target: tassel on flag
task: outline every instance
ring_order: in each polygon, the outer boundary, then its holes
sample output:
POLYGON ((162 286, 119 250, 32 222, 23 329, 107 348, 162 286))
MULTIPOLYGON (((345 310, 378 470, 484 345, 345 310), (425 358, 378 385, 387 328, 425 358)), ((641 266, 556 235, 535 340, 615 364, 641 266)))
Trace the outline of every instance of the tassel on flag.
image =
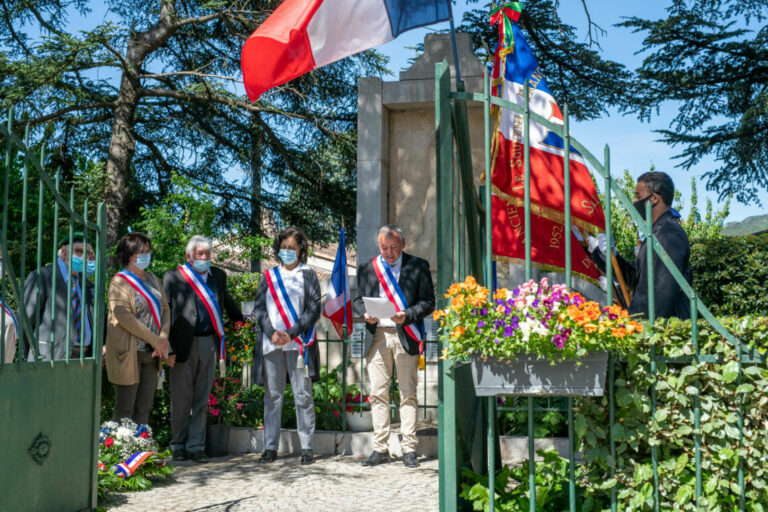
POLYGON ((342 228, 336 257, 330 281, 327 292, 326 302, 324 308, 323 315, 331 320, 340 338, 343 337, 342 325, 346 323, 348 333, 352 332, 352 309, 346 258, 344 229, 342 228))

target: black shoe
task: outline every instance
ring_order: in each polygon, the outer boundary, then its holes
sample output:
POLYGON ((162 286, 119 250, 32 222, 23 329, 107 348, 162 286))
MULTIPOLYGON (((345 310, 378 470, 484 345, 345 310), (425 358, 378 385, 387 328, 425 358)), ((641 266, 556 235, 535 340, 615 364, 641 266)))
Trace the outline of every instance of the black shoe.
POLYGON ((305 465, 312 464, 314 461, 313 451, 310 449, 303 449, 302 452, 300 462, 301 465, 305 465))
POLYGON ((414 468, 419 467, 419 464, 417 456, 415 452, 408 452, 403 455, 403 463, 405 467, 414 468))
POLYGON ((209 459, 208 458, 204 451, 200 450, 201 451, 196 451, 189 454, 189 458, 190 458, 197 463, 207 463, 209 459))
POLYGON ((275 450, 267 450, 265 449, 260 459, 260 462, 265 463, 270 463, 275 461, 277 457, 277 451, 275 450))
POLYGON ((368 458, 362 461, 362 465, 367 466, 374 466, 388 462, 390 458, 388 452, 378 452, 374 450, 368 458))
POLYGON ((179 450, 174 450, 172 453, 172 460, 175 461, 183 461, 187 460, 186 452, 182 449, 177 449, 179 450))

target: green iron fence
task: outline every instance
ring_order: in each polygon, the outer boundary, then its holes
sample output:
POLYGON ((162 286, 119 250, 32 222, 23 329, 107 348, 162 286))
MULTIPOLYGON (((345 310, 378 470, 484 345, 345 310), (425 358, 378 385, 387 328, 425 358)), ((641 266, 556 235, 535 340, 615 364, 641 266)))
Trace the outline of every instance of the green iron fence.
MULTIPOLYGON (((2 435, 0 442, 4 463, 0 465, 0 510, 83 510, 96 508, 97 486, 98 431, 101 377, 100 361, 105 320, 105 256, 106 210, 103 204, 98 205, 94 223, 87 199, 79 211, 76 207, 74 190, 64 193, 59 175, 53 178, 46 172, 45 145, 31 146, 28 126, 22 139, 14 130, 13 116, 11 111, 6 122, 0 128, 0 149, 2 157, 2 228, 0 241, 3 259, 0 293, 5 303, 11 306, 18 323, 18 342, 14 360, 5 360, 5 330, 6 316, 0 315, 0 399, 2 435), (86 357, 84 349, 72 360, 68 348, 62 361, 54 357, 56 346, 72 346, 73 313, 68 301, 74 282, 55 271, 60 234, 72 236, 75 231, 80 231, 96 253, 97 269, 94 277, 92 331, 92 357, 86 357), (42 339, 41 323, 48 313, 39 307, 28 314, 24 300, 41 304, 42 290, 49 286, 51 295, 50 316, 52 326, 60 316, 66 315, 66 335, 61 339, 52 328, 49 339, 42 339), (41 271, 48 264, 54 265, 50 283, 42 282, 41 271), (50 343, 50 357, 45 357, 40 343, 50 343), (11 216, 19 229, 8 232, 11 216)), ((80 320, 84 326, 88 308, 83 304, 80 320)), ((82 271, 81 290, 86 290, 86 276, 82 271)))
MULTIPOLYGON (((482 103, 484 113, 485 177, 491 176, 491 104, 523 115, 524 134, 524 172, 525 280, 531 278, 530 121, 534 121, 564 138, 564 195, 570 197, 570 149, 575 148, 603 180, 607 240, 612 240, 610 220, 612 198, 614 194, 647 239, 647 261, 653 261, 653 253, 658 256, 690 301, 691 331, 694 353, 685 357, 664 357, 657 353, 655 342, 650 345, 650 372, 654 377, 660 365, 719 362, 719 355, 701 353, 698 341, 698 321, 700 316, 730 344, 737 357, 740 383, 743 365, 764 364, 764 357, 747 348, 718 322, 698 297, 652 233, 651 203, 646 203, 645 222, 610 174, 610 152, 606 145, 602 162, 569 134, 568 106, 563 106, 564 125, 558 126, 530 111, 527 83, 523 92, 524 106, 519 106, 491 95, 488 75, 484 77, 483 94, 464 92, 463 83, 458 83, 456 91, 451 91, 448 63, 436 64, 436 112, 438 277, 439 307, 447 307, 442 294, 451 284, 471 274, 490 288, 492 283, 491 188, 485 185, 480 198, 475 188, 469 147, 467 101, 482 103), (478 214, 477 203, 483 204, 484 214, 478 214)), ((440 511, 460 510, 464 504, 459 498, 462 467, 470 466, 479 473, 484 466, 489 482, 494 482, 498 464, 497 413, 496 396, 482 400, 474 396, 468 365, 463 361, 440 360, 438 412, 439 416, 440 511), (485 430, 486 438, 480 442, 477 438, 478 430, 485 430), (477 410, 485 408, 485 414, 477 414, 477 410)), ((574 398, 568 396, 566 403, 569 451, 568 511, 577 511, 577 489, 575 471, 574 398)), ((695 460, 695 495, 697 502, 703 493, 702 466, 701 405, 697 380, 694 401, 693 449, 695 460)), ((536 410, 533 397, 527 397, 528 421, 528 486, 535 490, 534 414, 536 410)), ((609 425, 614 425, 616 412, 616 369, 621 362, 611 358, 608 369, 609 425)), ((659 510, 659 446, 651 446, 653 499, 653 510, 659 510)), ((738 479, 738 510, 744 510, 745 482, 743 457, 739 456, 738 479)), ((565 236, 565 284, 571 287, 571 237, 565 236)), ((649 324, 653 330, 654 320, 653 269, 649 264, 649 324)), ((615 477, 616 445, 609 427, 610 445, 610 477, 615 477)), ((654 383, 649 390, 651 417, 655 417, 657 405, 657 389, 654 383)), ((743 448, 743 411, 740 403, 738 407, 739 448, 743 448)), ((565 201, 565 233, 571 233, 570 201, 565 201)), ((617 485, 610 489, 611 511, 617 510, 617 485)), ((537 511, 536 492, 529 492, 530 511, 537 511)), ((489 510, 495 510, 495 491, 489 488, 489 510)), ((613 304, 612 287, 606 286, 606 303, 613 304)), ((611 264, 606 266, 606 282, 613 283, 611 264)))

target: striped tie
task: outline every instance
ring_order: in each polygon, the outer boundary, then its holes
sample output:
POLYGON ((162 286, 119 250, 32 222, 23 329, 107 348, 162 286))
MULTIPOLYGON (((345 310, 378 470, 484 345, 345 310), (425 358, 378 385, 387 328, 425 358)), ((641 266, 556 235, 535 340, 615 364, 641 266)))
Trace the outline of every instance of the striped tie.
POLYGON ((71 292, 71 302, 74 319, 75 338, 74 345, 80 345, 81 325, 81 304, 77 289, 74 283, 76 283, 77 275, 73 273, 73 284, 71 292))

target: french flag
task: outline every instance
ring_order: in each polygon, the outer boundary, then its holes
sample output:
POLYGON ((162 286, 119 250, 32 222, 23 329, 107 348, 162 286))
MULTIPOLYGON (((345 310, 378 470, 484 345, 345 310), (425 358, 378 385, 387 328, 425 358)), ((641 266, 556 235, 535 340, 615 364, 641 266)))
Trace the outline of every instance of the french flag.
POLYGON ((351 297, 347 272, 347 265, 345 249, 345 240, 344 229, 342 228, 336 257, 327 293, 326 303, 324 307, 323 316, 330 319, 337 331, 340 338, 343 338, 342 325, 346 322, 349 334, 353 328, 351 297))
POLYGON ((346 57, 393 40, 402 32, 449 19, 451 15, 450 0, 285 0, 258 28, 244 44, 241 55, 241 63, 246 93, 251 101, 255 101, 266 91, 316 69, 346 57))

